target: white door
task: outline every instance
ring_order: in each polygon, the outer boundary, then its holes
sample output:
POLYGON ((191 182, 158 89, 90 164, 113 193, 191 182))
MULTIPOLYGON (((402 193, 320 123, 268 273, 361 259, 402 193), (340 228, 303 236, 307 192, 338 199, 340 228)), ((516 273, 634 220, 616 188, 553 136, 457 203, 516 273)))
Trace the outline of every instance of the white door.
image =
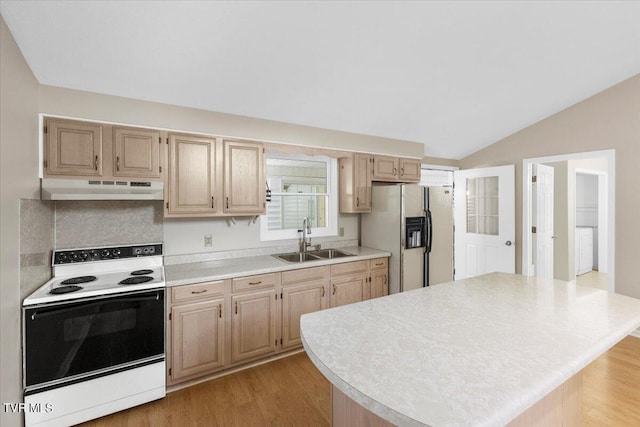
POLYGON ((554 275, 554 267, 553 263, 554 251, 554 171, 553 167, 540 164, 533 164, 533 175, 536 179, 533 183, 533 225, 535 228, 535 234, 532 229, 532 242, 534 249, 534 259, 533 259, 535 275, 538 277, 553 279, 554 275))
POLYGON ((454 171, 454 222, 455 226, 454 241, 454 279, 457 280, 497 271, 511 273, 515 273, 515 198, 514 165, 454 171))

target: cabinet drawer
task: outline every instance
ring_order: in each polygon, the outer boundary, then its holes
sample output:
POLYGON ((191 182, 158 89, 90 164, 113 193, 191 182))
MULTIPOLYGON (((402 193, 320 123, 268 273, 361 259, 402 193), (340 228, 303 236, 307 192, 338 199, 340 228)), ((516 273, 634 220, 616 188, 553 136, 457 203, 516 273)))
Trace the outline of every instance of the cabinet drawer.
POLYGON ((202 299, 217 295, 223 294, 224 288, 224 281, 216 281, 214 282, 199 283, 191 285, 185 285, 172 287, 171 291, 172 297, 172 302, 175 303, 202 299))
POLYGON ((370 270, 376 270, 387 269, 388 263, 388 258, 380 258, 378 259, 373 259, 369 261, 370 263, 370 270))
POLYGON ((235 292, 273 287, 278 283, 278 273, 271 273, 269 274, 258 275, 239 278, 233 279, 233 292, 235 292))
POLYGON ((368 261, 356 261, 358 262, 353 262, 337 264, 331 266, 331 277, 335 276, 348 274, 352 274, 363 273, 367 271, 368 265, 368 261))
POLYGON ((317 267, 294 270, 290 271, 286 271, 282 273, 282 285, 292 284, 310 281, 315 280, 324 279, 328 276, 329 270, 328 266, 320 266, 322 267, 317 267))

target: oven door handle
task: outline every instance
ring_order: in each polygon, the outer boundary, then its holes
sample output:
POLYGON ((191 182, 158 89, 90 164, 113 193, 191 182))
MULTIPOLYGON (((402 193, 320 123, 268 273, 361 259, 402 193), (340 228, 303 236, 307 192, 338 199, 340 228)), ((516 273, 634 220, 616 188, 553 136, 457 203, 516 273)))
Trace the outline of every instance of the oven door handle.
MULTIPOLYGON (((33 312, 30 317, 32 321, 42 318, 45 318, 57 314, 69 312, 77 309, 79 307, 75 306, 73 307, 59 308, 55 308, 47 310, 33 312)), ((117 302, 138 302, 147 301, 160 300, 160 292, 158 292, 154 295, 150 296, 133 297, 129 298, 118 299, 117 302)), ((102 304, 108 301, 108 299, 101 299, 98 301, 92 302, 81 307, 83 309, 102 304)))

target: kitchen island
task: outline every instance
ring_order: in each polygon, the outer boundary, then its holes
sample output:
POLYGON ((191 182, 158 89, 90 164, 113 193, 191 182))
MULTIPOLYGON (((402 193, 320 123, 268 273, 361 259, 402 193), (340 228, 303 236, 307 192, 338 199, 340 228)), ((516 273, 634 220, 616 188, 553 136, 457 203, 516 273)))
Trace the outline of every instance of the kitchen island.
POLYGON ((333 425, 390 425, 441 426, 474 425, 484 426, 517 425, 535 425, 545 421, 552 425, 580 425, 582 369, 640 325, 640 300, 560 281, 540 279, 503 273, 494 273, 305 315, 301 318, 301 331, 304 348, 315 365, 332 384, 333 425))

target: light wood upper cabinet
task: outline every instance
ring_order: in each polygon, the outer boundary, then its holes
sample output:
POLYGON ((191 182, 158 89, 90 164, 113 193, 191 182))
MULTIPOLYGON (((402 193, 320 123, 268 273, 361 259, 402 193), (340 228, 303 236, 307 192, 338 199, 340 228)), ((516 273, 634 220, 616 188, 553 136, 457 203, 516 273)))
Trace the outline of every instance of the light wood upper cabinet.
POLYGON ((120 177, 160 178, 161 174, 161 160, 160 149, 161 143, 159 131, 153 130, 113 127, 113 176, 120 177))
POLYGON ((367 154, 356 153, 351 157, 339 158, 339 204, 341 213, 359 213, 371 211, 371 192, 372 188, 371 177, 371 156, 367 154))
POLYGON ((372 181, 395 182, 419 182, 421 173, 421 162, 419 159, 401 158, 378 155, 373 155, 373 162, 372 181))
POLYGON ((46 158, 45 171, 46 175, 58 175, 99 177, 103 175, 102 160, 102 142, 103 128, 100 124, 48 119, 46 126, 46 135, 45 154, 46 158))
POLYGON ((282 350, 301 345, 300 330, 300 317, 304 314, 321 310, 327 308, 329 304, 329 283, 325 280, 320 280, 296 285, 283 287, 282 292, 282 350))
POLYGON ((224 140, 224 190, 225 194, 224 213, 241 213, 264 214, 266 209, 265 191, 266 187, 264 145, 260 143, 240 141, 224 140))
POLYGON ((373 155, 373 166, 372 179, 380 181, 398 181, 399 171, 399 159, 396 157, 385 156, 379 155, 373 155))
POLYGON ((277 345, 276 329, 277 325, 276 308, 277 310, 276 291, 272 289, 248 294, 233 296, 231 301, 233 310, 231 323, 232 329, 232 363, 275 353, 277 345))
POLYGON ((187 304, 173 307, 171 313, 171 326, 172 330, 171 349, 171 378, 173 382, 188 377, 212 372, 221 368, 225 365, 224 354, 224 298, 214 300, 187 304))
POLYGON ((400 158, 399 161, 400 172, 399 173, 399 179, 404 182, 419 182, 421 178, 421 161, 417 159, 400 158))
POLYGON ((167 191, 168 196, 167 209, 167 216, 207 215, 215 213, 221 201, 216 187, 217 153, 217 143, 216 139, 172 134, 169 137, 169 167, 167 191))

